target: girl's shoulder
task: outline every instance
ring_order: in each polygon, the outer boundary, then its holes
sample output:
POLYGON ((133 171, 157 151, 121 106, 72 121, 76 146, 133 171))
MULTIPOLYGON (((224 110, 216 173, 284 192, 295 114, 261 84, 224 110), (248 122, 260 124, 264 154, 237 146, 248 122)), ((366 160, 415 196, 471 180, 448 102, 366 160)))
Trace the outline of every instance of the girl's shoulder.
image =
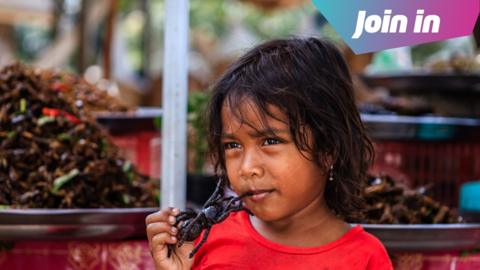
MULTIPOLYGON (((366 231, 364 229, 361 225, 356 225, 350 230, 355 232, 356 233, 352 234, 350 239, 349 239, 353 244, 358 245, 370 247, 375 249, 376 250, 381 251, 385 251, 385 248, 381 241, 378 238, 366 231)), ((347 233, 346 237, 349 234, 347 233)))
POLYGON ((373 235, 365 231, 360 225, 357 225, 351 230, 356 229, 358 232, 355 237, 351 237, 350 241, 346 241, 346 244, 358 249, 359 256, 365 256, 368 260, 368 269, 393 269, 391 260, 386 249, 380 240, 373 235))

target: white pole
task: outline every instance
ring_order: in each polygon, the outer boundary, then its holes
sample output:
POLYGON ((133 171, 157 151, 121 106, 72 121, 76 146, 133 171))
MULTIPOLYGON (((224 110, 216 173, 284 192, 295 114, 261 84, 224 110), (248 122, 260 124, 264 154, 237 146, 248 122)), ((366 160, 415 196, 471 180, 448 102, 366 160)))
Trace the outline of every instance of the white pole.
POLYGON ((163 90, 162 143, 161 205, 163 207, 174 206, 184 210, 186 203, 186 145, 188 78, 188 52, 189 0, 166 0, 165 5, 165 23, 163 77, 163 90))

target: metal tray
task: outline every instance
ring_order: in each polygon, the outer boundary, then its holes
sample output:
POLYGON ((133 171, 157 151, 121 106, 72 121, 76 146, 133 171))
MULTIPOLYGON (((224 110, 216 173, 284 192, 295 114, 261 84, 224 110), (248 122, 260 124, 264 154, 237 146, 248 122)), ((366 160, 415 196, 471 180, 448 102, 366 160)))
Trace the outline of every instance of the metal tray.
POLYGON ((363 224, 362 227, 368 232, 378 237, 389 251, 436 251, 459 250, 468 250, 480 247, 480 223, 472 223, 468 224, 438 224, 432 225, 428 224, 414 225, 381 225, 363 224))
POLYGON ((365 125, 370 136, 375 139, 408 140, 434 141, 455 140, 477 140, 480 135, 480 119, 470 118, 462 118, 431 116, 409 116, 385 115, 361 114, 361 118, 365 125))
POLYGON ((437 73, 419 72, 421 71, 413 73, 390 73, 370 75, 366 74, 360 76, 367 85, 371 87, 385 87, 394 92, 410 92, 419 93, 419 91, 436 91, 452 91, 456 93, 461 92, 465 94, 480 94, 480 75, 476 73, 437 73))
POLYGON ((75 239, 116 240, 130 238, 141 238, 145 237, 145 220, 146 216, 158 210, 157 208, 127 208, 123 209, 4 209, 0 210, 0 240, 14 241, 19 240, 71 240, 75 239))
MULTIPOLYGON (((117 240, 131 238, 145 238, 145 217, 159 208, 126 208, 123 209, 0 209, 0 241, 39 240, 117 240)), ((361 224, 364 229, 379 238, 390 251, 425 251, 466 250, 480 247, 480 223, 465 224, 414 225, 383 225, 361 224)))
POLYGON ((162 117, 162 109, 143 107, 139 107, 136 111, 128 112, 98 112, 94 113, 97 122, 107 129, 110 133, 115 135, 129 133, 143 131, 150 131, 155 132, 160 131, 155 123, 156 119, 162 117))

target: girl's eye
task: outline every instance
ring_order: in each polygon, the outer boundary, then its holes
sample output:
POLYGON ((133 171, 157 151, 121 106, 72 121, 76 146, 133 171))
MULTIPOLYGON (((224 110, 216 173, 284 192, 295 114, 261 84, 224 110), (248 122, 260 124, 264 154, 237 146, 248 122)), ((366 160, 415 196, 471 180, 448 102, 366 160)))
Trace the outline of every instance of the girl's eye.
POLYGON ((281 143, 281 141, 277 139, 271 138, 269 138, 265 140, 263 144, 264 145, 273 145, 281 143))
POLYGON ((223 146, 225 150, 239 148, 240 146, 241 145, 235 142, 227 142, 223 144, 223 146))

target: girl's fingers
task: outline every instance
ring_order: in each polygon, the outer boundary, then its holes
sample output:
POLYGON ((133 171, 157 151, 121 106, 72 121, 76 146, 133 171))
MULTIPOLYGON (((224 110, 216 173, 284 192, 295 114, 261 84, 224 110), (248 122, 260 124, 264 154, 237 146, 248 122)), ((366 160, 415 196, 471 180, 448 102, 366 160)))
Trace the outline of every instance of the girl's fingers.
POLYGON ((152 237, 150 242, 149 243, 151 253, 155 260, 157 260, 161 261, 167 259, 168 252, 168 248, 167 244, 171 244, 176 245, 177 241, 176 237, 169 235, 171 234, 165 233, 161 233, 152 237))
POLYGON ((176 248, 176 254, 177 254, 188 261, 193 262, 193 258, 190 258, 189 256, 192 251, 193 250, 195 245, 194 244, 193 242, 184 242, 182 246, 180 248, 176 248))
POLYGON ((154 235, 151 239, 150 244, 152 251, 155 249, 161 247, 159 248, 163 247, 167 244, 176 244, 177 240, 175 236, 173 236, 168 233, 161 233, 154 235))
POLYGON ((155 262, 157 269, 189 269, 193 261, 188 258, 188 255, 193 248, 193 244, 189 242, 179 248, 176 246, 178 242, 177 237, 179 229, 174 226, 176 222, 176 218, 180 213, 179 209, 168 208, 149 215, 145 220, 146 224, 146 229, 150 250, 155 262), (176 256, 168 257, 169 244, 174 246, 176 256))
POLYGON ((172 215, 174 220, 176 215, 177 216, 180 212, 178 208, 167 208, 151 214, 146 217, 145 221, 148 226, 149 223, 167 221, 171 215, 172 215))
POLYGON ((147 230, 146 228, 148 240, 149 239, 150 239, 157 234, 165 232, 170 234, 170 235, 174 236, 178 233, 178 229, 171 225, 171 224, 164 222, 154 222, 156 223, 151 223, 147 225, 147 230))

